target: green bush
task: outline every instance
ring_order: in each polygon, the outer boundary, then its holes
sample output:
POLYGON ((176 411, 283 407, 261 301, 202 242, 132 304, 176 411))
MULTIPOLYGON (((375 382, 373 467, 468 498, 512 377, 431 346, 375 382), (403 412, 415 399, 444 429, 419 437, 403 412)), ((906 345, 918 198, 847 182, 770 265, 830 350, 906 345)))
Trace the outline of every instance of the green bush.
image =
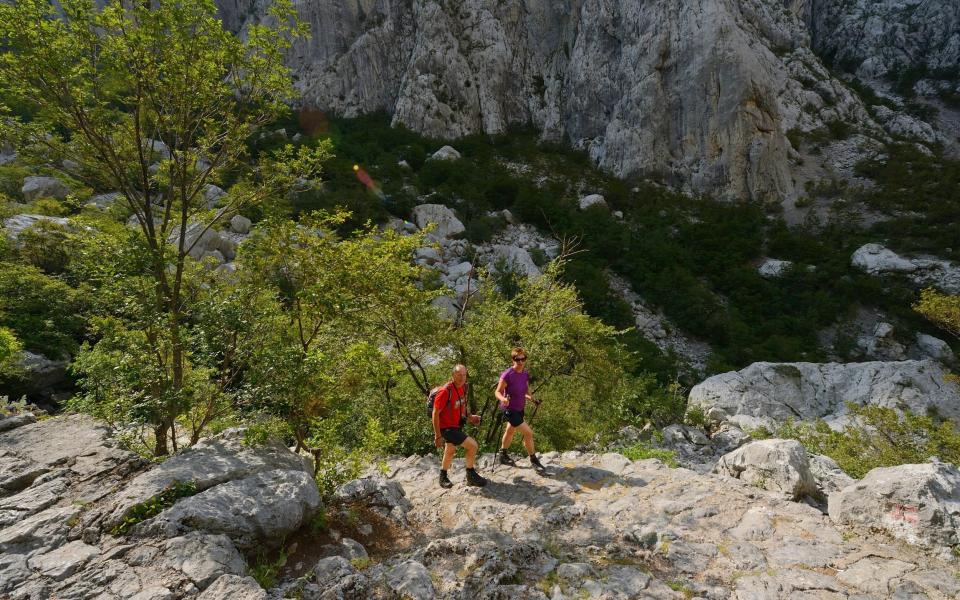
POLYGON ((639 443, 632 446, 619 450, 619 453, 631 460, 638 460, 655 459, 659 460, 669 467, 674 468, 680 467, 675 457, 675 453, 670 450, 653 448, 643 443, 639 443))
POLYGON ((83 306, 80 293, 57 278, 45 274, 34 266, 11 263, 0 263, 0 297, 3 301, 3 312, 0 316, 0 325, 10 328, 21 341, 25 349, 43 354, 51 358, 59 358, 76 351, 80 334, 84 331, 86 325, 81 313, 83 306))
MULTIPOLYGON (((932 456, 960 466, 960 433, 952 421, 931 415, 917 415, 906 411, 901 413, 891 408, 871 406, 865 407, 847 404, 853 421, 841 430, 833 430, 825 422, 805 423, 787 422, 775 432, 776 437, 796 439, 802 443, 808 451, 829 456, 835 460, 841 468, 854 478, 863 478, 872 468, 922 463, 932 456)), ((766 433, 757 431, 758 436, 766 433)))

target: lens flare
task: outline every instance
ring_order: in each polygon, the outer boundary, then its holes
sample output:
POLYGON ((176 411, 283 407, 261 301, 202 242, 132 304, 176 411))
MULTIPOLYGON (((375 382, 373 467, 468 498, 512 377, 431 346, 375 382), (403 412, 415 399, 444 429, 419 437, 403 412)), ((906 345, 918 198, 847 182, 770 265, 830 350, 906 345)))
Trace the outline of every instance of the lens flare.
POLYGON ((385 201, 386 198, 381 188, 371 177, 368 172, 357 164, 353 164, 353 169, 357 178, 365 187, 376 195, 381 201, 385 201))

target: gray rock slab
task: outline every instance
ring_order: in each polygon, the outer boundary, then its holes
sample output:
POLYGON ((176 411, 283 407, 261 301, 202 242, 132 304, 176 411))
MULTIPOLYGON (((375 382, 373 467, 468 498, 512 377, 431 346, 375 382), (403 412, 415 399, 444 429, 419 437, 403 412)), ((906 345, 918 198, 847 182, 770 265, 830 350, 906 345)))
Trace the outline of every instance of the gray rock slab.
POLYGON ((387 582, 390 587, 398 596, 408 598, 412 600, 428 600, 434 598, 435 593, 433 583, 429 572, 424 565, 416 561, 410 560, 401 563, 390 569, 387 574, 387 582))
POLYGON ((220 577, 198 596, 197 600, 266 600, 267 594, 251 576, 243 577, 236 575, 228 574, 220 577))
POLYGON ((65 579, 81 568, 88 561, 99 554, 99 548, 86 544, 81 541, 74 541, 57 548, 47 553, 30 557, 29 566, 44 576, 57 581, 65 579))
POLYGON ((205 589, 223 574, 246 575, 247 566, 243 558, 227 536, 206 534, 194 532, 186 535, 168 540, 164 546, 163 555, 160 559, 164 565, 182 572, 194 582, 200 589, 205 589))
POLYGON ((737 478, 764 489, 781 493, 792 499, 798 499, 804 496, 817 494, 816 482, 810 471, 807 452, 797 440, 765 439, 749 443, 721 457, 716 467, 716 472, 737 478))
POLYGON ((312 476, 301 470, 271 470, 218 485, 181 500, 155 517, 136 526, 135 531, 143 533, 160 533, 166 536, 175 536, 191 530, 200 530, 228 535, 241 549, 272 543, 299 529, 307 517, 320 506, 320 496, 312 476))
POLYGON ((960 470, 947 463, 927 463, 873 469, 862 479, 829 496, 828 510, 832 520, 843 525, 882 530, 909 543, 929 547, 947 555, 960 543, 960 470))
POLYGON ((274 470, 291 470, 312 473, 307 460, 294 454, 279 442, 271 441, 261 446, 251 447, 244 445, 240 434, 234 431, 227 431, 213 438, 205 439, 181 453, 171 457, 159 465, 131 480, 113 499, 107 510, 106 525, 111 526, 118 524, 132 507, 153 497, 175 482, 193 482, 199 492, 232 480, 247 478, 255 474, 274 470))

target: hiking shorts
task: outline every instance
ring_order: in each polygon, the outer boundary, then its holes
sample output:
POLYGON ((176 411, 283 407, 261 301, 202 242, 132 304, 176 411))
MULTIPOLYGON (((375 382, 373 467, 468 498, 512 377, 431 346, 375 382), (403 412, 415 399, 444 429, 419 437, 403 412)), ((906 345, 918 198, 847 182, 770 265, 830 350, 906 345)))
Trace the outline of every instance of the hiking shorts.
POLYGON ((468 437, 464 431, 460 428, 447 428, 439 430, 442 437, 446 442, 459 447, 468 437))
POLYGON ((524 410, 518 410, 504 409, 504 415, 505 419, 511 426, 515 427, 519 427, 524 421, 524 410))

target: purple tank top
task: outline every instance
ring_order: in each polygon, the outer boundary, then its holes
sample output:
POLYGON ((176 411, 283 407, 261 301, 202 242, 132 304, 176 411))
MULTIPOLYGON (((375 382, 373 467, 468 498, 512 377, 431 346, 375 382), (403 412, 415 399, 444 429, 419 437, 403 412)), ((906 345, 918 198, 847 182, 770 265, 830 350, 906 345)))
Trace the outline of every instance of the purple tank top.
POLYGON ((506 381, 506 387, 503 393, 509 398, 509 403, 506 408, 511 410, 522 411, 525 406, 529 375, 526 371, 518 372, 511 367, 501 374, 500 379, 506 381))

